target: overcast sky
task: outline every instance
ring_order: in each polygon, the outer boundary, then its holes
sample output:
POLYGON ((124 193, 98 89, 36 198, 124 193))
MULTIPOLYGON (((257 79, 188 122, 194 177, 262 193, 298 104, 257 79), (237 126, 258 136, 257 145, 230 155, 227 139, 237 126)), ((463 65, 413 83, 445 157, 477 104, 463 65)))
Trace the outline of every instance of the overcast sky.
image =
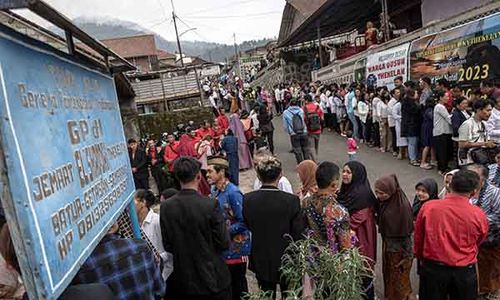
MULTIPOLYGON (((183 22, 178 22, 179 32, 181 33, 190 28, 197 28, 197 30, 188 32, 180 38, 184 40, 197 40, 233 44, 233 32, 236 33, 237 42, 268 37, 277 37, 281 21, 281 17, 285 0, 174 0, 176 13, 183 22)), ((82 17, 93 18, 116 18, 137 23, 142 26, 158 33, 168 40, 175 40, 175 34, 172 19, 172 8, 170 0, 83 0, 79 1, 67 0, 44 0, 70 18, 82 17)))

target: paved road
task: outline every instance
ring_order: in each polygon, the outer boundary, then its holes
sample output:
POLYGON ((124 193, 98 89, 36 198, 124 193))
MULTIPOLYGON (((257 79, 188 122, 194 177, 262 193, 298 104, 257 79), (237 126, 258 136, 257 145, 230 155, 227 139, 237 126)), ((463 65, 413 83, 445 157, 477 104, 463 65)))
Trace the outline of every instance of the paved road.
MULTIPOLYGON (((415 184, 421 179, 427 177, 433 177, 442 188, 442 179, 435 170, 428 171, 409 165, 407 161, 400 161, 393 158, 391 153, 381 153, 372 148, 361 145, 358 154, 358 160, 365 164, 371 184, 373 185, 377 178, 386 175, 395 173, 397 176, 404 191, 410 200, 413 201, 415 184)), ((281 118, 275 118, 273 122, 276 129, 274 134, 275 144, 275 151, 277 155, 282 161, 284 168, 284 174, 291 181, 294 190, 300 188, 299 179, 296 170, 296 163, 294 155, 288 152, 291 148, 288 135, 283 131, 281 118)), ((344 138, 336 134, 324 131, 326 132, 321 136, 318 161, 331 161, 342 167, 347 160, 346 146, 344 138)), ((381 263, 381 240, 379 235, 378 244, 376 272, 376 293, 379 299, 383 299, 383 287, 381 263)), ((250 171, 242 174, 242 182, 241 187, 244 192, 250 191, 249 183, 254 181, 255 175, 250 171)), ((414 268, 411 279, 414 292, 418 292, 418 279, 414 268)))

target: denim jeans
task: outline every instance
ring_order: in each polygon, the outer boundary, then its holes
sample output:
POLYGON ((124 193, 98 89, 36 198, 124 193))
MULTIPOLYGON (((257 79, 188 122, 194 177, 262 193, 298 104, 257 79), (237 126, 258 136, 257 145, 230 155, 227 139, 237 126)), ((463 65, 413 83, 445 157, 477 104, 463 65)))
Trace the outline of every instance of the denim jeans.
POLYGON ((349 161, 356 161, 357 159, 356 154, 348 154, 349 161))
POLYGON ((351 122, 353 126, 352 130, 353 134, 353 137, 357 140, 359 140, 358 130, 358 124, 355 116, 354 113, 348 113, 348 117, 351 122))
POLYGON ((416 161, 418 158, 418 137, 407 137, 408 143, 408 149, 409 157, 410 161, 416 161))

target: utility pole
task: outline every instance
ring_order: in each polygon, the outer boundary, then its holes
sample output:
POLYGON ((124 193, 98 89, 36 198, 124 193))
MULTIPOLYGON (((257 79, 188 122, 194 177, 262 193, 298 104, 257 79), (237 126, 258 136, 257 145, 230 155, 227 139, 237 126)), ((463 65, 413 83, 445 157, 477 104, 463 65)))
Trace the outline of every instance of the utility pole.
POLYGON ((178 30, 176 22, 176 18, 173 0, 171 0, 172 10, 172 14, 174 25, 176 36, 178 49, 180 57, 181 62, 181 66, 184 67, 183 57, 181 45, 179 37, 178 30))
POLYGON ((381 26, 382 26, 382 30, 384 34, 384 42, 385 42, 389 41, 390 37, 389 20, 388 7, 387 0, 382 0, 382 12, 383 18, 381 26))
POLYGON ((233 33, 234 44, 235 58, 236 61, 238 65, 238 76, 241 77, 241 69, 239 56, 238 51, 236 40, 236 35, 237 34, 233 33))
POLYGON ((318 48, 318 52, 320 63, 320 68, 324 67, 323 66, 323 60, 321 44, 321 38, 322 40, 321 34, 320 21, 318 21, 317 24, 317 30, 318 48))

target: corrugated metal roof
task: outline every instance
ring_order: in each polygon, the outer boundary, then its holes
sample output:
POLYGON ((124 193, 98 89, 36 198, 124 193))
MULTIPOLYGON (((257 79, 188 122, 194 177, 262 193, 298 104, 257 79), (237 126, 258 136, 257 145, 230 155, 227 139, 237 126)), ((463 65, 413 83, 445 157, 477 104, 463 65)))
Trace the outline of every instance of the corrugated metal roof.
POLYGON ((284 40, 296 29, 311 15, 321 7, 327 0, 287 0, 284 10, 282 20, 279 37, 279 42, 284 40))
MULTIPOLYGON (((317 27, 319 23, 321 34, 324 37, 331 36, 347 32, 351 30, 364 28, 368 20, 374 21, 378 20, 381 9, 381 5, 379 1, 375 0, 326 0, 323 5, 309 16, 299 26, 288 33, 284 31, 280 32, 279 47, 293 45, 317 39, 317 27)), ((295 12, 289 11, 285 8, 282 25, 284 21, 290 27, 290 20, 294 18, 291 15, 295 12)))

